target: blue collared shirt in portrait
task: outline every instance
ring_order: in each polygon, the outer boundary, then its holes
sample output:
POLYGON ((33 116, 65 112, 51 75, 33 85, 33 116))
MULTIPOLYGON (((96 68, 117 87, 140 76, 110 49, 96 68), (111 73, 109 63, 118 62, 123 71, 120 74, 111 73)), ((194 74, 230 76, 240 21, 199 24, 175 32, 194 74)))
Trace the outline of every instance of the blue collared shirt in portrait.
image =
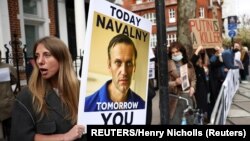
POLYGON ((109 80, 97 91, 93 94, 91 95, 86 97, 85 102, 85 109, 84 107, 85 112, 104 111, 124 110, 145 109, 145 101, 138 95, 130 89, 128 91, 128 98, 126 102, 113 102, 108 96, 108 90, 107 88, 109 83, 111 83, 111 80, 109 80))

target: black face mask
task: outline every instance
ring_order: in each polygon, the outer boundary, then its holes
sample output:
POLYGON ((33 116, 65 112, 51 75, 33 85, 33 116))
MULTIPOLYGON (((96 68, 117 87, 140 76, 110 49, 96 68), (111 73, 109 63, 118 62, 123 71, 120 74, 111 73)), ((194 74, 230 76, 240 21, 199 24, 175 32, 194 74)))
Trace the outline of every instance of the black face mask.
POLYGON ((234 54, 235 52, 239 51, 239 49, 233 49, 234 54))

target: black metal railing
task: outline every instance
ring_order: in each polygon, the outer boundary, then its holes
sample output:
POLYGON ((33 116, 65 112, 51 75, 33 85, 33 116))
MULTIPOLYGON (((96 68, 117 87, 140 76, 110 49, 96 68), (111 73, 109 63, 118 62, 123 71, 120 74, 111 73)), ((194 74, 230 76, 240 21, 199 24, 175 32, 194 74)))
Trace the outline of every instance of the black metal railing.
MULTIPOLYGON (((12 39, 9 43, 12 49, 11 51, 7 44, 4 45, 5 50, 6 48, 5 54, 6 58, 1 58, 2 60, 3 61, 12 66, 16 68, 17 74, 17 82, 15 90, 15 93, 19 92, 21 89, 21 80, 23 80, 27 82, 26 85, 33 70, 32 60, 33 61, 34 61, 33 58, 28 56, 27 53, 27 46, 25 45, 24 44, 21 48, 22 42, 18 39, 17 35, 14 35, 13 41, 12 39), (19 76, 21 73, 25 74, 25 76, 24 78, 19 76)), ((77 75, 80 79, 81 75, 83 59, 83 53, 80 53, 80 56, 77 56, 73 62, 73 65, 77 75)))

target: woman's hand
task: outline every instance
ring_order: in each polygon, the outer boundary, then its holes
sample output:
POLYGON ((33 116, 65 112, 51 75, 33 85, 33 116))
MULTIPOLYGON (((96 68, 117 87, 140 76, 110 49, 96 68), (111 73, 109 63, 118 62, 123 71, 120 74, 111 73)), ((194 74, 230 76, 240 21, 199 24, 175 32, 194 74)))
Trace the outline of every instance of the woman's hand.
POLYGON ((202 45, 198 46, 198 47, 195 52, 196 55, 200 54, 199 53, 203 48, 203 46, 202 45))
POLYGON ((175 82, 176 86, 183 84, 182 83, 182 81, 180 77, 176 78, 175 82))
POLYGON ((49 135, 39 134, 35 134, 34 141, 71 141, 75 140, 79 138, 83 135, 84 132, 85 134, 85 129, 83 125, 74 125, 76 126, 72 126, 74 127, 70 129, 67 133, 63 134, 53 134, 49 135))
POLYGON ((192 97, 193 96, 195 91, 193 87, 190 87, 189 92, 189 96, 192 97))
POLYGON ((83 125, 74 125, 76 126, 72 126, 74 127, 66 133, 64 135, 64 140, 67 141, 73 141, 74 140, 82 137, 83 133, 85 133, 85 129, 83 125))

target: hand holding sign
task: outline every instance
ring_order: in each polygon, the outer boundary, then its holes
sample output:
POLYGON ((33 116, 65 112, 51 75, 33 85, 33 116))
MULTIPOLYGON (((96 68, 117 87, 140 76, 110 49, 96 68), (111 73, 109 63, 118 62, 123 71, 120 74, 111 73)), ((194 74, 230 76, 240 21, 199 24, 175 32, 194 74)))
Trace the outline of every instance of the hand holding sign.
POLYGON ((191 34, 192 44, 193 44, 193 48, 197 48, 199 45, 203 45, 204 48, 212 48, 217 45, 221 46, 222 42, 221 38, 220 29, 219 23, 217 19, 190 19, 189 22, 191 34))
POLYGON ((200 54, 199 53, 203 48, 203 46, 199 45, 195 52, 196 55, 200 54))

